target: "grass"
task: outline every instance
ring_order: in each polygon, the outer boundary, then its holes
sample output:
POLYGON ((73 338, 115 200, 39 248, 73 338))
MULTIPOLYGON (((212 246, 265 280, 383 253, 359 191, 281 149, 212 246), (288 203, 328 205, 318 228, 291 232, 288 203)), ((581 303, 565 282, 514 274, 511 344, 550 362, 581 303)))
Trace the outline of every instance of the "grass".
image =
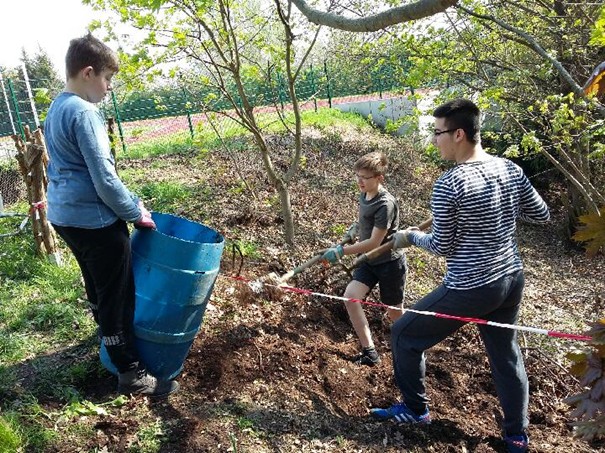
POLYGON ((139 143, 127 145, 127 152, 119 152, 118 155, 120 159, 138 159, 150 157, 154 157, 163 155, 188 154, 192 152, 195 148, 189 132, 181 132, 139 143))
POLYGON ((179 183, 166 181, 152 182, 143 184, 138 191, 139 195, 146 200, 150 200, 150 204, 154 210, 164 212, 173 212, 180 207, 186 204, 187 200, 194 195, 195 189, 179 183))
POLYGON ((187 205, 189 200, 194 199, 206 199, 211 195, 211 191, 210 187, 201 183, 194 186, 192 186, 173 181, 149 181, 142 169, 121 171, 120 175, 125 184, 135 193, 142 198, 149 209, 156 211, 170 213, 175 213, 187 205))
POLYGON ((317 112, 310 110, 302 112, 302 118, 303 124, 323 130, 335 126, 343 126, 345 125, 350 128, 352 126, 361 131, 372 129, 372 127, 365 118, 358 114, 350 112, 342 112, 336 109, 320 108, 317 112))
POLYGON ((15 423, 13 419, 0 416, 0 453, 12 453, 20 451, 23 451, 23 440, 19 432, 18 424, 15 423))
MULTIPOLYGON (((250 135, 249 131, 232 119, 220 115, 209 114, 210 121, 199 122, 196 126, 193 141, 188 132, 182 132, 143 143, 128 146, 127 153, 121 154, 121 158, 141 158, 172 154, 189 153, 193 152, 204 155, 213 149, 218 149, 225 145, 235 151, 245 151, 249 150, 249 143, 240 141, 242 137, 246 137, 250 135)), ((321 108, 316 112, 312 110, 303 111, 301 115, 303 124, 308 127, 314 127, 321 130, 344 125, 350 128, 352 126, 359 130, 366 130, 371 128, 367 121, 360 115, 348 112, 342 112, 335 109, 321 108)), ((287 132, 285 126, 274 113, 262 113, 257 115, 257 121, 261 130, 267 133, 280 134, 287 132)), ((286 113, 284 117, 285 122, 291 128, 294 124, 294 117, 292 113, 286 113)))
POLYGON ((128 450, 134 453, 154 453, 159 451, 163 440, 167 439, 167 434, 163 426, 163 424, 160 420, 156 420, 155 422, 142 428, 137 434, 138 440, 137 445, 134 445, 128 450))
POLYGON ((51 429, 46 428, 39 422, 40 418, 48 417, 41 410, 37 403, 23 403, 14 410, 7 411, 0 418, 0 453, 39 452, 44 451, 57 437, 57 433, 51 429))
POLYGON ((233 241, 228 241, 225 246, 225 250, 230 250, 234 247, 241 252, 241 255, 246 258, 253 259, 261 259, 261 254, 259 248, 257 244, 251 241, 238 239, 233 241))
MULTIPOLYGON (((96 342, 94 322, 89 314, 84 300, 80 272, 77 264, 67 249, 62 248, 64 265, 59 268, 37 255, 29 226, 23 234, 1 238, 0 281, 2 288, 0 292, 0 407, 2 414, 0 421, 0 452, 44 451, 56 441, 58 433, 44 426, 43 420, 59 420, 63 415, 59 413, 51 414, 44 412, 38 402, 40 398, 67 403, 80 397, 78 387, 104 373, 95 354, 85 358, 96 342)), ((11 210, 19 211, 20 206, 11 206, 11 210)))

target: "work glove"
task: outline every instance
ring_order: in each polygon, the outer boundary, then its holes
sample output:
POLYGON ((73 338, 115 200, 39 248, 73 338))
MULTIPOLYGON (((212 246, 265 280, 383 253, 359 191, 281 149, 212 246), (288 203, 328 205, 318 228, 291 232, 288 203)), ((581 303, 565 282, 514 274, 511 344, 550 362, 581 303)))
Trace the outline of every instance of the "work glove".
POLYGON ((324 252, 321 258, 321 262, 329 262, 330 264, 334 264, 340 260, 344 254, 344 250, 342 245, 338 245, 329 248, 324 252))
POLYGON ((138 201, 138 206, 141 212, 141 217, 136 221, 134 223, 135 228, 145 228, 156 229, 156 224, 152 218, 151 214, 145 207, 142 201, 138 201))
POLYGON ((351 224, 343 237, 343 241, 345 240, 351 243, 353 243, 358 239, 359 233, 359 225, 357 221, 356 221, 351 224))
POLYGON ((393 250, 398 250, 398 249, 410 247, 412 244, 409 239, 410 230, 408 229, 406 230, 399 230, 393 234, 392 239, 394 242, 393 246, 393 250))

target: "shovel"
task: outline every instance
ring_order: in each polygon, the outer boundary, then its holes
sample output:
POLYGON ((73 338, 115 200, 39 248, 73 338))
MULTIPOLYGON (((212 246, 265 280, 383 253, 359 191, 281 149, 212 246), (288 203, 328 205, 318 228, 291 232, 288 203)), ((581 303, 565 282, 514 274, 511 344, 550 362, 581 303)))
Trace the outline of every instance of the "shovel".
MULTIPOLYGON (((351 268, 354 268, 364 263, 377 257, 393 248, 394 242, 395 241, 391 240, 378 247, 366 253, 361 255, 352 263, 351 268)), ((421 231, 426 230, 431 227, 433 218, 429 218, 421 223, 418 227, 421 231)))
MULTIPOLYGON (((298 274, 320 261, 322 256, 326 249, 324 249, 316 253, 312 258, 291 270, 280 276, 273 272, 267 275, 267 279, 273 282, 277 285, 281 285, 294 276, 298 274)), ((351 242, 351 237, 347 235, 340 241, 339 245, 343 246, 351 242)))

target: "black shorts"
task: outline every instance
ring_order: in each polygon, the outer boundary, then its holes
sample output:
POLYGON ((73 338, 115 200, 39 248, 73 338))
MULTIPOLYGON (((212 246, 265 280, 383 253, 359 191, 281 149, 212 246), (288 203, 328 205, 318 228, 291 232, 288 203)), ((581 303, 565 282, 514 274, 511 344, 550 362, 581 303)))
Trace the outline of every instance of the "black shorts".
POLYGON ((404 298, 405 286, 407 271, 407 265, 405 255, 399 259, 375 265, 364 263, 354 271, 353 280, 360 282, 372 289, 378 282, 379 286, 381 299, 382 303, 390 306, 394 306, 402 303, 404 298))

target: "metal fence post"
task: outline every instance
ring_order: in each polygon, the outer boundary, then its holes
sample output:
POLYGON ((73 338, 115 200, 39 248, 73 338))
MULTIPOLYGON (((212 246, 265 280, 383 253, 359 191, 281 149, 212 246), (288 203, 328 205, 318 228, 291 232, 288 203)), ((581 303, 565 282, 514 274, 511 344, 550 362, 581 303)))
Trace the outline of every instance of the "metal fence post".
POLYGON ((19 132, 23 140, 26 140, 25 134, 22 122, 18 105, 18 102, 15 95, 12 83, 10 79, 7 79, 9 90, 15 111, 17 121, 19 129, 19 132))
POLYGON ((330 79, 329 74, 327 68, 327 64, 325 60, 324 61, 324 71, 326 78, 326 84, 329 107, 330 108, 332 108, 331 87, 330 84, 330 79))
POLYGON ((188 122, 191 138, 194 139, 194 132, 190 110, 189 99, 185 87, 182 87, 182 91, 184 95, 185 101, 185 106, 188 122))
POLYGON ((30 83, 25 63, 22 63, 22 70, 26 87, 27 92, 30 103, 35 124, 37 129, 40 125, 40 124, 35 103, 34 98, 32 94, 30 83))
POLYGON ((315 80, 315 76, 313 68, 313 66, 311 63, 310 68, 311 87, 313 95, 314 107, 315 112, 317 112, 317 97, 315 80))
POLYGON ((282 95, 282 78, 279 71, 277 71, 277 79, 278 83, 277 88, 278 96, 281 106, 282 111, 284 108, 284 103, 282 95))
POLYGON ((122 145, 122 149, 125 154, 126 152, 126 146, 123 134, 123 131, 119 112, 117 104, 116 96, 114 91, 111 91, 111 93, 112 101, 116 117, 116 121, 117 121, 120 138, 122 145))
POLYGON ((2 74, 0 71, 0 83, 5 101, 11 127, 13 134, 16 134, 16 130, 11 110, 9 101, 4 82, 4 79, 2 74))

